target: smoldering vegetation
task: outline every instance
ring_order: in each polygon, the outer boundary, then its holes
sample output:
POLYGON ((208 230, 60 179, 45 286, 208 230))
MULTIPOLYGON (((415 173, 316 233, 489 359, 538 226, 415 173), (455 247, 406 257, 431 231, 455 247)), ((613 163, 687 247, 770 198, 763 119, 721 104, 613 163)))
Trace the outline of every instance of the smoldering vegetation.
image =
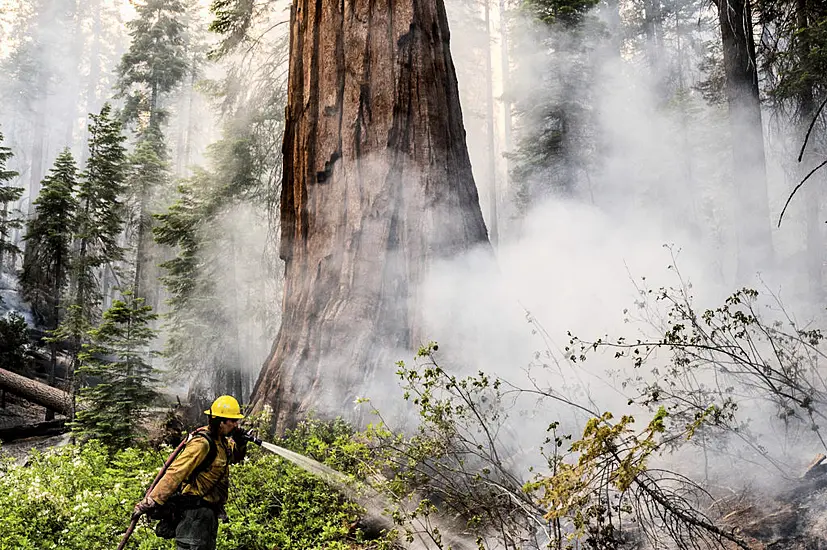
MULTIPOLYGON (((732 125, 717 7, 703 2, 490 2, 447 1, 469 152, 492 245, 435 265, 417 293, 423 347, 439 341, 439 351, 418 358, 428 367, 432 358, 449 377, 477 376, 480 371, 504 384, 496 391, 486 383, 464 395, 487 413, 468 423, 447 463, 453 476, 430 488, 446 502, 460 497, 461 461, 496 472, 486 480, 501 490, 474 494, 484 504, 501 497, 517 505, 493 509, 531 518, 510 523, 511 547, 560 542, 580 529, 594 547, 685 545, 708 534, 707 544, 737 544, 708 527, 787 547, 820 543, 824 510, 819 467, 806 467, 825 447, 821 433, 825 394, 821 335, 816 331, 824 322, 824 233, 820 171, 794 197, 779 226, 779 218, 793 187, 819 163, 824 149, 823 81, 797 78, 818 62, 796 53, 785 1, 754 13, 763 124, 732 125), (763 142, 766 153, 766 179, 755 166, 733 164, 735 142, 763 142), (635 459, 604 467, 578 463, 586 454, 607 449, 635 459), (531 480, 553 480, 544 500, 526 499, 520 485, 531 480), (620 427, 610 445, 583 430, 594 417, 608 430, 620 427), (627 463, 639 464, 642 483, 613 485, 627 463), (570 476, 599 482, 566 487, 559 464, 580 465, 570 476), (745 192, 766 201, 767 213, 746 201, 738 178, 753 185, 745 192), (624 530, 630 516, 650 524, 624 530), (662 407, 669 414, 653 429, 651 423, 662 407), (812 121, 806 156, 797 158, 812 121), (811 94, 790 87, 805 80, 811 94), (508 459, 492 459, 492 449, 499 449, 508 459), (485 439, 486 453, 471 452, 485 439), (578 526, 576 511, 589 518, 578 526), (571 441, 586 441, 571 452, 571 441)), ((165 98, 164 182, 152 191, 148 220, 167 231, 167 241, 150 243, 137 259, 140 195, 132 188, 120 241, 127 255, 99 273, 105 292, 98 309, 111 305, 141 262, 151 266, 147 299, 164 317, 153 347, 167 352, 154 360, 169 388, 195 400, 226 391, 248 398, 279 326, 283 283, 277 243, 287 55, 287 3, 274 2, 216 36, 205 29, 212 16, 199 4, 188 4, 187 72, 165 98)), ((8 205, 24 222, 2 237, 25 251, 25 226, 47 170, 64 146, 83 164, 88 160, 86 112, 98 113, 106 100, 122 110, 127 99, 114 97, 118 66, 132 41, 124 24, 137 16, 127 2, 44 3, 17 0, 0 7, 0 58, 6 70, 0 121, 23 194, 8 205)), ((367 421, 365 407, 342 408, 365 396, 393 427, 414 431, 418 412, 399 405, 398 358, 413 366, 413 350, 377 345, 366 361, 384 366, 369 380, 351 375, 328 412, 367 421)), ((23 264, 23 251, 3 264, 4 307, 26 310, 9 282, 23 264)), ((127 147, 134 154, 150 111, 125 131, 127 147)), ((814 28, 824 15, 814 8, 805 18, 814 28)), ((132 169, 126 185, 140 181, 141 169, 132 169)), ((457 433, 442 425, 446 441, 457 433)))

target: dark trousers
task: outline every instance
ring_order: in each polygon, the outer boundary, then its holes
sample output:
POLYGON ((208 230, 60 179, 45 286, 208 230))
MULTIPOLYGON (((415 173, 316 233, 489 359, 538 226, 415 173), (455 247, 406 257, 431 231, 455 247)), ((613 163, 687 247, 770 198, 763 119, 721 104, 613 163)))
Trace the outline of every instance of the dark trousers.
POLYGON ((178 550, 215 550, 218 528, 218 519, 213 509, 206 507, 198 507, 182 511, 182 518, 177 527, 175 538, 178 550))

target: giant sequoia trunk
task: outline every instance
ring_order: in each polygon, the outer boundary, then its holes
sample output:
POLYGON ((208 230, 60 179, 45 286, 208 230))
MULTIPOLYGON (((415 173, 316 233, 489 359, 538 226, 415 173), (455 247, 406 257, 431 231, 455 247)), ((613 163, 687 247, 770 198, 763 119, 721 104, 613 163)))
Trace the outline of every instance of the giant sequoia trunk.
POLYGON ((388 3, 369 0, 295 0, 292 6, 289 87, 284 146, 284 172, 281 202, 281 257, 287 262, 282 326, 253 393, 254 410, 271 403, 280 431, 311 409, 334 414, 351 409, 356 390, 382 364, 392 372, 396 352, 418 346, 426 337, 418 313, 418 286, 432 262, 462 252, 487 239, 467 151, 443 0, 396 0, 388 3))
POLYGON ((752 9, 750 0, 716 0, 718 7, 726 77, 726 84, 732 140, 734 178, 738 200, 736 216, 739 236, 738 269, 738 279, 743 280, 753 275, 757 268, 768 265, 773 256, 767 190, 765 154, 754 37, 752 9))

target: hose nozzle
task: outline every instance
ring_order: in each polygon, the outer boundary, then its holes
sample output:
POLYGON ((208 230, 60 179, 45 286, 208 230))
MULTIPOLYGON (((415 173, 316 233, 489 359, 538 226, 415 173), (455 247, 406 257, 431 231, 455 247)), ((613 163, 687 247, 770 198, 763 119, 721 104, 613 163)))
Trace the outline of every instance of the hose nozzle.
POLYGON ((251 431, 240 430, 242 438, 249 442, 254 443, 259 446, 262 446, 262 440, 254 435, 251 431))

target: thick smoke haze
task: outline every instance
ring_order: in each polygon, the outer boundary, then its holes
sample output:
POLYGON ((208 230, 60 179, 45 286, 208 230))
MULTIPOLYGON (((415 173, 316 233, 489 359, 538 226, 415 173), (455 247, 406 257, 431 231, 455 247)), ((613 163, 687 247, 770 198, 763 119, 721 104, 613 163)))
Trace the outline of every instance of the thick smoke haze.
MULTIPOLYGON (((698 89, 709 73, 699 69, 708 52, 703 41, 714 42, 718 33, 711 9, 698 21, 683 21, 680 33, 670 27, 661 46, 661 60, 680 50, 679 63, 653 63, 639 37, 607 40, 601 31, 618 23, 602 12, 596 12, 582 35, 540 28, 516 15, 509 16, 509 39, 515 52, 505 75, 500 52, 502 13, 492 9, 490 38, 486 33, 480 8, 458 0, 447 0, 450 27, 469 150, 484 214, 491 228, 491 197, 498 197, 498 227, 501 228, 496 248, 484 248, 436 266, 421 287, 421 313, 428 339, 439 342, 442 365, 451 372, 473 374, 480 370, 525 384, 528 370, 542 383, 564 389, 599 410, 645 414, 640 408, 628 405, 631 391, 618 385, 631 374, 629 361, 614 360, 609 352, 590 358, 584 365, 570 365, 563 350, 569 343, 568 331, 587 340, 652 335, 652 327, 628 319, 634 316, 639 287, 656 288, 682 283, 670 265, 677 264, 684 282, 690 282, 698 308, 714 307, 742 285, 776 294, 802 325, 824 321, 822 305, 811 300, 806 271, 804 195, 795 198, 780 228, 775 226, 795 179, 788 176, 801 136, 772 117, 766 116, 769 220, 743 208, 734 190, 731 142, 726 103, 710 103, 698 89), (570 152, 570 189, 558 188, 559 166, 548 166, 523 183, 530 198, 518 206, 521 190, 506 172, 514 166, 506 110, 512 114, 515 135, 535 124, 543 124, 537 113, 516 106, 569 96, 590 105, 582 115, 589 120, 578 137, 578 150, 570 152), (752 268, 746 276, 738 273, 738 262, 744 260, 737 235, 771 228, 774 258, 745 258, 752 268), (491 38, 495 119, 494 151, 489 150, 484 61, 491 38), (495 168, 492 174, 489 157, 495 155, 495 168)), ((215 259, 216 282, 229 290, 219 295, 225 309, 237 308, 239 314, 224 327, 227 334, 244 335, 236 352, 246 374, 254 381, 277 331, 281 268, 274 269, 276 249, 271 238, 275 229, 260 205, 241 204, 229 211, 219 225, 223 235, 205 255, 215 259)), ((21 105, 1 105, 2 129, 16 154, 11 168, 21 171, 20 185, 28 188, 38 172, 41 176, 64 145, 83 157, 85 105, 97 110, 111 96, 116 61, 129 44, 122 23, 135 14, 126 0, 103 1, 108 29, 121 29, 116 36, 106 35, 100 53, 100 76, 89 101, 78 102, 80 79, 63 75, 70 86, 55 82, 47 95, 21 105), (39 167, 30 164, 36 114, 72 112, 49 126, 39 167)), ((204 163, 206 146, 221 135, 219 120, 202 94, 170 96, 168 146, 178 160, 171 168, 177 177, 191 175, 191 166, 204 163), (185 119, 197 121, 184 134, 185 119)), ((813 455, 812 437, 799 436, 794 427, 785 432, 771 409, 758 401, 744 403, 740 412, 764 443, 792 464, 806 462, 813 455)), ((402 392, 395 381, 393 360, 410 360, 414 350, 377 350, 387 367, 352 397, 370 397, 379 408, 398 402, 402 392)), ((532 448, 549 421, 565 417, 573 434, 582 429, 577 423, 583 419, 565 408, 534 409, 535 420, 523 424, 524 444, 532 448)), ((94 67, 89 56, 71 57, 66 49, 50 48, 44 55, 49 66, 88 76, 94 67)), ((11 21, 0 6, 0 59, 8 55, 11 21)), ((61 37, 58 22, 43 22, 43 33, 61 37)), ((211 65, 203 76, 219 80, 225 67, 211 65)), ((267 40, 278 41, 288 31, 287 25, 277 26, 267 40)), ((738 464, 718 456, 721 476, 738 464)), ((170 257, 170 251, 157 249, 154 256, 159 261, 170 257)), ((623 12, 619 16, 630 21, 641 14, 623 12)), ((25 196, 19 207, 25 212, 31 199, 25 196)), ((254 56, 244 57, 247 63, 264 63, 254 56)), ((92 29, 77 29, 89 41, 92 29)), ((665 353, 652 360, 666 364, 665 353)), ((734 445, 728 452, 737 455, 742 449, 734 445)))
MULTIPOLYGON (((802 327, 823 320, 823 305, 811 301, 805 270, 802 195, 796 198, 781 228, 774 227, 793 182, 785 176, 782 163, 789 163, 789 127, 768 132, 768 188, 770 220, 740 205, 732 183, 731 137, 726 104, 710 104, 696 87, 704 75, 697 70, 704 49, 687 52, 685 79, 682 104, 664 105, 660 86, 674 76, 674 66, 655 70, 644 60, 621 55, 596 39, 587 58, 594 75, 587 89, 568 89, 576 97, 592 97, 595 134, 582 145, 599 147, 599 162, 580 165, 574 191, 548 193, 532 201, 521 221, 505 220, 506 230, 492 256, 487 248, 435 267, 423 288, 427 337, 440 343, 441 365, 453 373, 469 375, 481 370, 526 387, 530 377, 597 410, 646 416, 646 410, 627 404, 634 391, 619 384, 634 374, 629 359, 616 360, 608 350, 574 366, 565 359, 570 332, 586 340, 623 337, 633 339, 657 336, 655 328, 635 319, 640 288, 680 287, 689 282, 697 311, 721 305, 726 297, 744 285, 762 291, 759 308, 767 320, 784 320, 773 294, 802 327), (771 226, 775 258, 745 258, 737 237, 771 226), (752 267, 748 276, 737 273, 739 260, 752 267)), ((770 457, 798 471, 821 447, 805 421, 797 425, 783 424, 773 407, 759 399, 745 399, 738 410, 745 429, 769 450, 770 457)), ((696 451, 686 451, 674 459, 686 471, 741 480, 745 461, 757 465, 760 480, 743 479, 754 485, 773 485, 780 472, 742 442, 730 441, 703 464, 696 451)), ((549 73, 550 51, 537 46, 532 55, 524 56, 509 78, 517 83, 511 97, 518 100, 521 94, 554 94, 573 83, 566 80, 566 53, 557 54, 558 74, 549 73)), ((553 420, 573 420, 565 425, 577 436, 583 418, 561 405, 543 410, 522 402, 536 417, 533 422, 520 418, 521 444, 534 447, 544 438, 544 428, 553 420)), ((513 23, 521 35, 534 37, 533 44, 564 44, 572 38, 565 34, 549 35, 524 20, 513 23)), ((465 118, 472 161, 485 157, 484 129, 472 115, 465 118)), ((474 40, 454 32, 451 45, 458 68, 472 61, 475 50, 464 45, 474 40)), ((481 76, 458 70, 463 99, 482 85, 481 76)), ((486 164, 473 164, 479 187, 487 183, 486 164)), ((650 359, 649 366, 669 364, 666 351, 650 359)), ((545 172, 530 184, 542 188, 544 178, 554 177, 545 172)), ((714 41, 716 29, 712 26, 699 32, 714 41)), ((464 113, 473 113, 479 106, 463 103, 464 113)), ((513 196, 512 190, 499 190, 500 196, 513 196)), ((751 128, 737 129, 746 137, 751 128)))

